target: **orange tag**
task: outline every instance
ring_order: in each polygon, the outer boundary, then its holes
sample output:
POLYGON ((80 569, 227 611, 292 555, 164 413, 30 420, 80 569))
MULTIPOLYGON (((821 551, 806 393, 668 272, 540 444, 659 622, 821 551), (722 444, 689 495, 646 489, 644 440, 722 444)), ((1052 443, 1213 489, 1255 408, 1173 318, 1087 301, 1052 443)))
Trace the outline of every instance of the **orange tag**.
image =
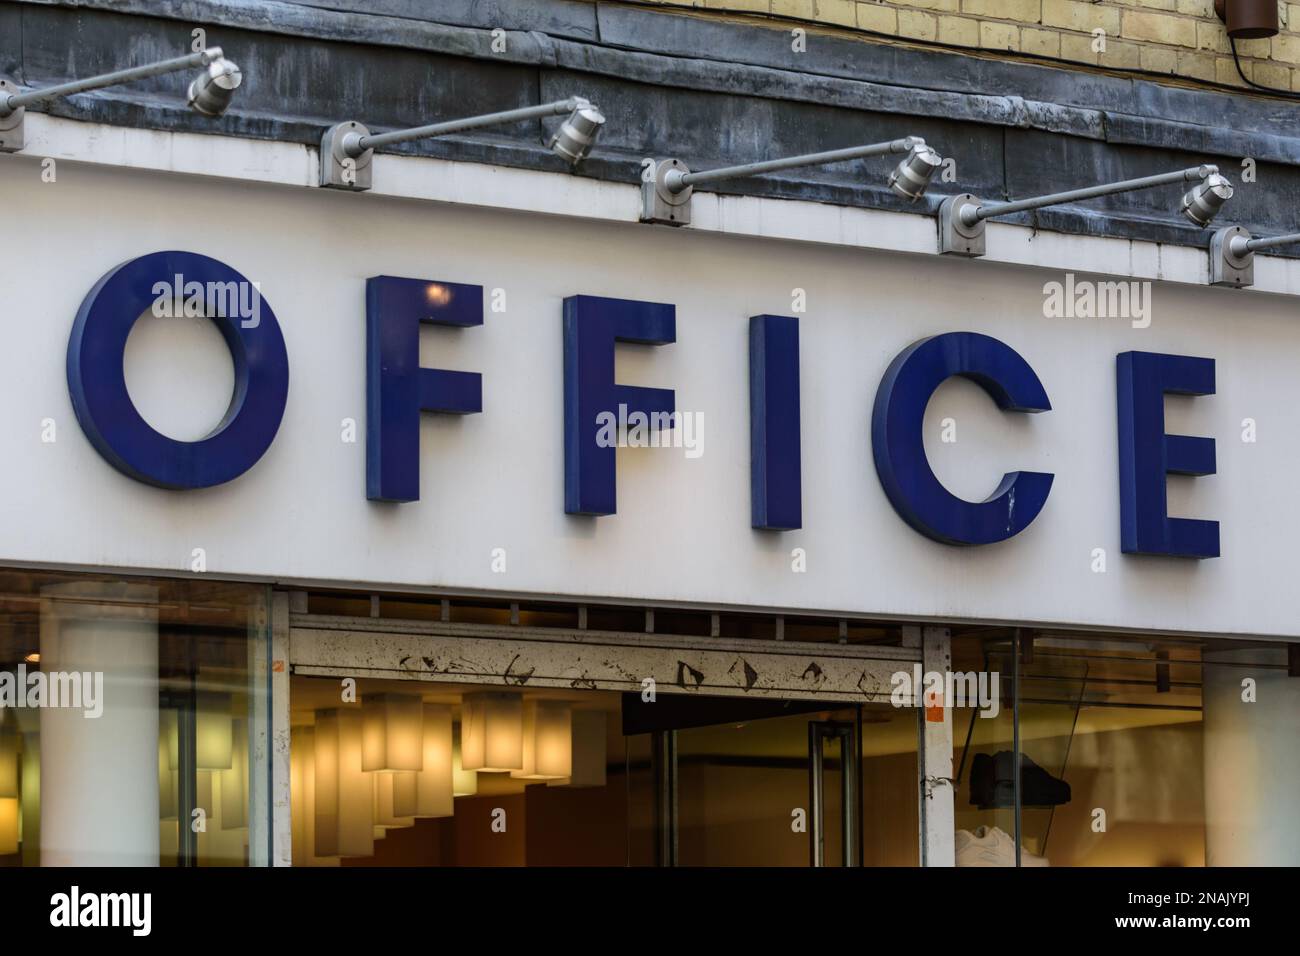
POLYGON ((926 691, 923 696, 926 722, 940 723, 944 722, 944 710, 941 691, 926 691))
POLYGON ((282 660, 274 660, 272 666, 272 671, 276 673, 282 673, 285 669, 285 662, 282 660))

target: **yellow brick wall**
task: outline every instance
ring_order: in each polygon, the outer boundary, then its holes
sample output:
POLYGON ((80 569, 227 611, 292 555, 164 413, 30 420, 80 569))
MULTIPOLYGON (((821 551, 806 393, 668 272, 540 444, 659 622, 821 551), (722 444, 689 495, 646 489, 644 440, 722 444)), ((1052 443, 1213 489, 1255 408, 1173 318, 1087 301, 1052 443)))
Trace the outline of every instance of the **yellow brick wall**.
MULTIPOLYGON (((1116 70, 1139 69, 1178 77, 1192 83, 1208 82, 1244 87, 1232 58, 1224 24, 1213 13, 1213 0, 632 0, 649 5, 692 8, 725 16, 727 11, 811 21, 832 28, 872 31, 905 40, 932 41, 986 51, 1031 54, 1116 70)), ((1270 39, 1237 41, 1243 71, 1254 83, 1278 89, 1300 91, 1300 2, 1279 2, 1280 35, 1270 39)))

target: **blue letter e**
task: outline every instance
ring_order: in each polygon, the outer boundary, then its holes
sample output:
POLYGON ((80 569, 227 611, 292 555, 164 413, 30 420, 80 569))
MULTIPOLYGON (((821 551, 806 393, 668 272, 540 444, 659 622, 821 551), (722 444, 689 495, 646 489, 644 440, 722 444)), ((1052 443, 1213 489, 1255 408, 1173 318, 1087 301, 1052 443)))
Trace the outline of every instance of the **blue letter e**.
POLYGON ((482 411, 481 377, 478 373, 419 368, 419 328, 422 323, 459 327, 483 325, 482 286, 382 276, 367 279, 367 497, 372 500, 405 502, 419 499, 419 424, 421 411, 464 414, 482 411))
POLYGON ((1205 558, 1220 556, 1219 529, 1216 521, 1168 517, 1166 479, 1168 473, 1198 476, 1214 474, 1217 468, 1214 439, 1165 434, 1164 394, 1209 395, 1215 394, 1215 365, 1212 359, 1132 351, 1117 355, 1117 388, 1122 552, 1205 558))

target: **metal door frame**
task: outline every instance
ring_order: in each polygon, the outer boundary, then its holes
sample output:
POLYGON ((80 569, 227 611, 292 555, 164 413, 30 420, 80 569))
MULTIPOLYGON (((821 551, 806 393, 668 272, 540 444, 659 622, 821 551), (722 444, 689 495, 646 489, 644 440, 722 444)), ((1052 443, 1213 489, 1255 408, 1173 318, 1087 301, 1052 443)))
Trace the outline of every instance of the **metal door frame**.
POLYGON ((824 744, 827 739, 839 739, 841 752, 841 796, 842 866, 849 867, 860 866, 860 826, 861 810, 860 795, 861 757, 858 728, 860 712, 854 721, 809 721, 809 774, 810 802, 809 813, 810 867, 825 867, 825 833, 824 744))

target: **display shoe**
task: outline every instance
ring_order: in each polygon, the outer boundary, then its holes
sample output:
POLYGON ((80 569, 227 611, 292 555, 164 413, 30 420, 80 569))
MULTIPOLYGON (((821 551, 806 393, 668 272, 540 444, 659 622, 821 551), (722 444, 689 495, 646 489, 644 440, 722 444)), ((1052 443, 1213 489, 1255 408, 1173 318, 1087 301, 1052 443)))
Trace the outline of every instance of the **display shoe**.
MULTIPOLYGON (((959 830, 955 835, 955 862, 957 867, 1015 867, 1015 839, 998 827, 979 826, 975 831, 959 830)), ((1046 857, 1033 854, 1021 848, 1021 867, 1046 867, 1050 865, 1046 857)))
MULTIPOLYGON (((1001 751, 994 755, 976 754, 972 761, 970 775, 970 803, 982 810, 1014 807, 1013 753, 1009 751, 1001 751)), ((1021 805, 1028 808, 1051 807, 1067 803, 1071 800, 1071 789, 1068 783, 1053 776, 1035 763, 1027 755, 1021 754, 1021 805)))

